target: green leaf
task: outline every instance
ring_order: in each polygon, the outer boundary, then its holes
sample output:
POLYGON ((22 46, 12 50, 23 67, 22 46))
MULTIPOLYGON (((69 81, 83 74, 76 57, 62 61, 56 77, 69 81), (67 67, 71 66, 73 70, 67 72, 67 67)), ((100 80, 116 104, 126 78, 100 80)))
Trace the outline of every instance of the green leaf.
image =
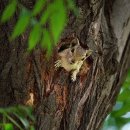
POLYGON ((47 51, 47 57, 51 57, 50 56, 52 52, 52 47, 51 40, 49 39, 51 39, 48 31, 47 30, 43 30, 43 36, 41 42, 42 47, 46 49, 47 51))
POLYGON ((6 111, 2 108, 0 108, 0 113, 4 114, 5 112, 6 111))
POLYGON ((130 82, 129 81, 125 81, 124 85, 123 83, 123 88, 121 89, 125 89, 128 88, 129 90, 130 82))
POLYGON ((120 101, 125 102, 123 101, 130 100, 130 90, 128 89, 124 89, 121 94, 120 93, 117 100, 120 101))
MULTIPOLYGON (((5 124, 6 120, 7 119, 8 119, 16 126, 20 129, 23 130, 23 128, 18 124, 16 120, 15 120, 9 115, 12 114, 10 115, 14 115, 18 118, 19 122, 20 120, 21 122, 25 128, 26 129, 32 128, 31 127, 29 123, 29 122, 31 118, 31 122, 34 122, 35 121, 34 117, 32 113, 32 109, 33 108, 29 107, 19 105, 17 106, 5 108, 0 108, 0 113, 4 114, 3 115, 3 123, 1 124, 0 125, 4 126, 2 125, 5 124), (29 120, 29 121, 27 120, 28 118, 29 120)), ((8 126, 9 128, 9 125, 8 126)))
POLYGON ((33 109, 32 111, 32 107, 30 107, 20 106, 22 105, 18 106, 19 110, 21 113, 22 115, 24 111, 24 114, 25 112, 27 116, 33 121, 35 121, 34 117, 32 113, 33 109))
POLYGON ((120 110, 114 111, 112 111, 111 115, 115 118, 117 118, 124 115, 125 114, 129 111, 130 111, 130 106, 129 101, 127 102, 125 102, 120 110))
POLYGON ((108 126, 115 125, 115 119, 114 118, 110 116, 107 121, 107 124, 108 126))
POLYGON ((3 110, 7 113, 11 113, 17 110, 17 108, 15 107, 10 107, 6 108, 3 108, 3 110))
POLYGON ((29 23, 31 15, 30 16, 30 12, 25 9, 23 9, 21 14, 18 20, 18 22, 17 22, 13 32, 12 35, 11 39, 13 39, 17 37, 23 33, 27 27, 29 23))
POLYGON ((126 82, 130 84, 130 71, 129 69, 127 76, 125 83, 126 82))
POLYGON ((8 4, 4 10, 4 11, 1 18, 1 22, 5 22, 9 20, 13 15, 15 12, 17 4, 17 1, 16 0, 12 0, 11 3, 8 4))
POLYGON ((51 16, 53 13, 55 8, 55 4, 54 3, 50 3, 52 4, 49 4, 47 8, 42 14, 40 21, 40 22, 43 26, 51 16))
POLYGON ((38 23, 37 19, 33 17, 32 17, 30 21, 31 26, 33 26, 38 23))
POLYGON ((117 117, 119 118, 115 118, 116 124, 118 128, 118 130, 121 130, 121 127, 127 123, 129 123, 130 121, 130 119, 126 119, 122 117, 117 117))
POLYGON ((28 120, 24 117, 23 116, 19 116, 19 115, 15 113, 14 115, 18 118, 26 129, 29 128, 29 124, 28 120))
POLYGON ((5 125, 4 123, 4 130, 14 130, 13 126, 14 125, 10 123, 6 123, 5 125))
POLYGON ((40 40, 42 32, 42 26, 41 28, 40 24, 36 24, 33 28, 30 34, 29 39, 29 50, 32 50, 40 40))
POLYGON ((53 36, 54 43, 57 43, 62 32, 66 24, 67 14, 66 15, 66 10, 63 0, 56 0, 54 4, 55 4, 54 9, 54 11, 52 15, 51 14, 50 23, 50 29, 53 36))
POLYGON ((28 117, 33 121, 35 120, 34 117, 32 113, 32 108, 30 107, 22 106, 20 105, 16 107, 16 111, 13 112, 13 114, 17 114, 18 116, 23 118, 28 117))
POLYGON ((21 126, 11 117, 7 114, 6 113, 6 117, 15 125, 21 130, 23 130, 21 126))
POLYGON ((43 13, 41 17, 40 22, 43 26, 44 25, 48 19, 51 11, 51 7, 50 9, 48 9, 45 11, 43 13))
POLYGON ((35 130, 34 126, 32 126, 31 125, 30 130, 35 130))
POLYGON ((45 4, 46 0, 38 0, 35 4, 34 8, 32 12, 33 15, 37 15, 43 8, 45 4))

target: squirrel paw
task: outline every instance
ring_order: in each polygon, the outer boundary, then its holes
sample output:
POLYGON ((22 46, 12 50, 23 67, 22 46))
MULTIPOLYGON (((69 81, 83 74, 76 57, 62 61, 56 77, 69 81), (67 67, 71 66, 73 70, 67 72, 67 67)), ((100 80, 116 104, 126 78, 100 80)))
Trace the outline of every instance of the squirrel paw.
POLYGON ((56 61, 54 66, 56 67, 54 68, 58 68, 61 67, 61 60, 58 60, 56 61))
POLYGON ((73 74, 71 76, 71 81, 74 82, 76 81, 76 76, 77 75, 73 74))

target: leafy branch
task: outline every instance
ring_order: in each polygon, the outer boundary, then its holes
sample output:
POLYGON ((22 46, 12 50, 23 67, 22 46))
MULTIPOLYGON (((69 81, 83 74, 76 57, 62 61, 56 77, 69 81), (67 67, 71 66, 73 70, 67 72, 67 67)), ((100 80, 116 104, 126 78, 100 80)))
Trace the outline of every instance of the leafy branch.
POLYGON ((1 129, 4 128, 4 130, 14 130, 14 126, 15 126, 21 130, 25 130, 26 128, 26 130, 31 129, 29 130, 34 130, 34 122, 35 120, 33 115, 32 114, 32 108, 30 107, 20 106, 20 105, 18 106, 11 107, 5 108, 0 108, 0 115, 3 115, 3 122, 0 122, 0 127, 1 129))
POLYGON ((77 11, 77 9, 73 0, 55 0, 52 2, 47 2, 47 0, 38 0, 35 4, 32 10, 30 10, 25 7, 20 3, 16 0, 11 0, 4 10, 2 15, 1 18, 1 22, 4 23, 8 21, 9 21, 10 18, 13 17, 17 9, 19 9, 19 17, 17 22, 15 26, 11 36, 10 39, 13 40, 25 32, 27 28, 31 28, 28 40, 28 50, 30 50, 34 49, 37 44, 40 44, 43 48, 47 50, 48 55, 50 55, 52 51, 53 45, 54 47, 57 43, 60 37, 60 36, 64 29, 67 23, 67 14, 71 9, 75 14, 77 11))

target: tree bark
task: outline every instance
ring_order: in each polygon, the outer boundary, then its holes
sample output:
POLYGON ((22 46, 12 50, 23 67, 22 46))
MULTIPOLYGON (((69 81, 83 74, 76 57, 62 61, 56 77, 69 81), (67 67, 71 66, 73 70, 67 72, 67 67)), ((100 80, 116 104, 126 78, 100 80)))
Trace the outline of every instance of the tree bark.
MULTIPOLYGON (((68 24, 60 40, 60 45, 64 44, 62 39, 67 38, 74 33, 75 33, 83 47, 87 45, 91 49, 99 53, 93 53, 91 59, 85 61, 84 65, 85 69, 78 74, 76 82, 70 82, 70 74, 63 69, 55 70, 54 63, 57 59, 57 50, 59 46, 55 47, 53 54, 48 61, 45 57, 45 52, 40 49, 36 49, 31 54, 26 51, 27 46, 26 44, 28 36, 28 31, 11 43, 9 42, 8 38, 16 22, 17 15, 6 24, 2 25, 0 29, 0 107, 6 107, 15 104, 30 104, 35 107, 36 123, 36 129, 39 130, 99 130, 103 121, 111 110, 115 102, 121 86, 125 78, 130 62, 130 4, 129 0, 108 0, 101 0, 97 1, 91 0, 76 0, 76 3, 79 9, 80 13, 78 17, 74 16, 70 11, 68 24)), ((23 1, 27 8, 32 8, 34 1, 23 1)), ((0 14, 8 1, 2 0, 0 2, 0 14)))

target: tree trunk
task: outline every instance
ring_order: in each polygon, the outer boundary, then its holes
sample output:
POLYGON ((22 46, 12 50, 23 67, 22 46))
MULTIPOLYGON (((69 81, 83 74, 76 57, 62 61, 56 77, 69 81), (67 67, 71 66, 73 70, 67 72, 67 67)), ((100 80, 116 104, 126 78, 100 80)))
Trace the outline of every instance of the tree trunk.
MULTIPOLYGON (((11 43, 9 42, 8 37, 15 24, 17 16, 11 19, 8 23, 3 25, 0 29, 0 107, 4 107, 16 104, 30 104, 35 107, 36 123, 36 129, 39 130, 99 130, 103 121, 111 110, 116 100, 117 95, 124 80, 130 63, 130 4, 129 0, 103 0, 96 1, 92 0, 76 0, 76 3, 79 9, 80 13, 77 19, 71 12, 69 15, 69 19, 68 24, 61 38, 60 43, 62 46, 64 38, 69 38, 69 35, 75 33, 83 47, 87 45, 91 49, 99 53, 93 53, 91 58, 82 66, 87 67, 78 74, 76 82, 70 82, 70 74, 63 69, 54 70, 54 62, 58 59, 57 53, 58 45, 54 50, 54 52, 49 60, 45 59, 45 52, 40 49, 37 49, 30 54, 27 52, 26 47, 27 37, 28 31, 16 40, 11 43)), ((7 0, 0 0, 0 13, 7 4, 7 0)), ((30 9, 33 5, 33 0, 27 1, 21 1, 30 9)))

